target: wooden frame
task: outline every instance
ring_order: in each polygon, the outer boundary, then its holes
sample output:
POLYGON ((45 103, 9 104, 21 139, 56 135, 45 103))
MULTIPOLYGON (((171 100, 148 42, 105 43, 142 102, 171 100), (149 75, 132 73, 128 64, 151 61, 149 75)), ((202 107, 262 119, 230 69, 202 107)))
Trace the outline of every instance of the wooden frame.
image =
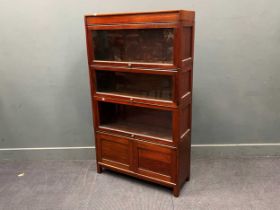
MULTIPOLYGON (((173 192, 174 196, 179 196, 180 189, 186 181, 190 180, 190 155, 191 133, 192 103, 193 73, 195 14, 193 11, 176 10, 174 11, 167 11, 136 13, 88 15, 85 16, 85 23, 90 83, 92 98, 92 104, 94 124, 96 149, 97 169, 98 173, 101 173, 103 168, 106 168, 169 187, 173 188, 173 192), (95 60, 92 36, 92 32, 96 30, 163 29, 161 28, 174 29, 173 52, 173 59, 172 63, 161 63, 95 60), (96 71, 106 71, 128 73, 158 75, 169 75, 172 79, 172 100, 165 100, 149 98, 141 96, 135 96, 98 91, 96 87, 96 71), (126 130, 106 126, 101 123, 101 113, 99 103, 105 103, 105 105, 112 104, 123 109, 156 110, 164 110, 171 113, 172 136, 171 140, 164 139, 154 136, 146 135, 145 130, 139 133, 126 130)), ((114 118, 114 120, 123 120, 118 118, 114 118)), ((114 109, 107 111, 114 111, 114 109)))

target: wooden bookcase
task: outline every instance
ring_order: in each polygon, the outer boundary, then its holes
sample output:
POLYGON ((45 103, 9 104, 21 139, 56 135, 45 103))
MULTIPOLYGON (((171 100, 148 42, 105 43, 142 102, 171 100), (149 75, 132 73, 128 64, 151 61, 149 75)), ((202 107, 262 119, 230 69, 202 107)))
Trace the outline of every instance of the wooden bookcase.
POLYGON ((89 71, 92 99, 92 104, 94 123, 97 165, 97 170, 100 174, 103 168, 109 169, 163 185, 172 188, 174 196, 178 196, 182 185, 190 179, 190 158, 192 99, 193 54, 194 46, 194 22, 195 12, 179 10, 177 11, 167 11, 136 13, 85 15, 85 22, 89 71))

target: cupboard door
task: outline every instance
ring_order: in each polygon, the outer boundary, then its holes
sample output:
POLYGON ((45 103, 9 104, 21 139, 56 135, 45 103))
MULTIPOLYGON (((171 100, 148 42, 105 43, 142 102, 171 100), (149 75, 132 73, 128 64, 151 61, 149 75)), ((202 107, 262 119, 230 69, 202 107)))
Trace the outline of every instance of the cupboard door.
POLYGON ((132 157, 131 158, 132 150, 132 142, 127 139, 119 137, 109 135, 105 134, 97 133, 97 137, 96 135, 97 140, 98 160, 99 163, 103 163, 108 165, 113 166, 124 169, 129 170, 131 169, 131 165, 132 157))
POLYGON ((134 144, 135 166, 137 173, 147 176, 170 182, 175 182, 176 160, 176 151, 174 148, 162 146, 145 142, 140 142, 136 141, 134 144))

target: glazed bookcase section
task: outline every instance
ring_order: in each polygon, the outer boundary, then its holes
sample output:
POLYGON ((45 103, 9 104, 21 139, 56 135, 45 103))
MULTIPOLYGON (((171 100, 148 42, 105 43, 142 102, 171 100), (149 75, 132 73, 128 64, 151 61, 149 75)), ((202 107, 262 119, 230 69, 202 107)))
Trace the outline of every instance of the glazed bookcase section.
POLYGON ((95 73, 96 83, 96 92, 100 94, 105 94, 113 96, 120 96, 132 98, 139 98, 153 100, 153 99, 167 101, 172 102, 174 97, 173 90, 173 77, 170 75, 160 75, 140 73, 125 72, 96 70, 95 73))
POLYGON ((99 112, 99 122, 98 129, 109 132, 113 132, 135 138, 144 139, 157 140, 165 142, 173 142, 172 129, 172 121, 173 115, 172 111, 156 109, 147 108, 122 104, 98 101, 97 105, 99 112))
MULTIPOLYGON (((89 57, 90 66, 108 66, 149 69, 150 68, 159 70, 166 69, 171 69, 175 71, 179 70, 183 64, 180 60, 177 59, 180 55, 181 34, 182 30, 181 26, 183 25, 187 27, 192 26, 194 22, 194 13, 181 11, 171 11, 158 15, 146 13, 138 14, 123 14, 118 17, 110 14, 106 15, 85 16, 85 21, 87 30, 89 57)), ((188 39, 187 48, 191 48, 192 40, 188 39)), ((188 58, 192 60, 191 53, 189 53, 188 58)))

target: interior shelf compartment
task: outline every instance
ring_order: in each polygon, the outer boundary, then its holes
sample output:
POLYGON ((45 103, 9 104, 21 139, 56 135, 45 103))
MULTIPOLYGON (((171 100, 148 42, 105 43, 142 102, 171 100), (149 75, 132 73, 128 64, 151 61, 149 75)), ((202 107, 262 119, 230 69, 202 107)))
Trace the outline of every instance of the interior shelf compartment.
POLYGON ((141 136, 142 135, 150 137, 159 138, 168 141, 172 141, 172 111, 154 109, 150 108, 146 108, 121 104, 98 101, 99 115, 99 127, 102 128, 109 129, 141 136))
POLYGON ((104 93, 108 94, 125 96, 132 97, 137 97, 145 99, 152 99, 170 101, 170 103, 173 99, 173 76, 171 75, 146 74, 142 73, 120 72, 117 71, 99 70, 95 70, 96 84, 96 92, 100 93, 104 93))

